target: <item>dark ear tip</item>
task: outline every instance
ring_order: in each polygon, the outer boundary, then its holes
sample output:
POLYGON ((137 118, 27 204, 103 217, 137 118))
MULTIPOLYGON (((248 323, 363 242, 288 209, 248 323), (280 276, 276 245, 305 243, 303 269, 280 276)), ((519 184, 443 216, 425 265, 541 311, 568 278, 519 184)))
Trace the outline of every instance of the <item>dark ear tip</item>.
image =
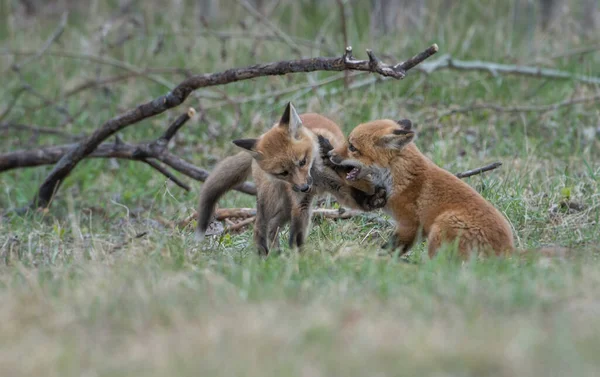
POLYGON ((292 103, 290 102, 292 101, 288 102, 286 106, 283 114, 280 121, 280 124, 289 124, 290 119, 291 109, 292 103))
POLYGON ((396 123, 401 126, 406 130, 410 130, 412 127, 412 122, 408 119, 403 119, 396 121, 396 123))
POLYGON ((398 135, 414 135, 414 131, 410 130, 402 129, 395 129, 393 132, 393 134, 398 135))

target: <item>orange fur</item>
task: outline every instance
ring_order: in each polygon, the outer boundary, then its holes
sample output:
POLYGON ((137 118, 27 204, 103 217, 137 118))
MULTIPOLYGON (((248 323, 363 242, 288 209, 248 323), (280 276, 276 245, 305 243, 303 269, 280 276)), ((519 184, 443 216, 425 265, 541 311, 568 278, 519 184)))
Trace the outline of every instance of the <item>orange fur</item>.
POLYGON ((342 173, 323 165, 321 154, 319 137, 325 138, 333 147, 344 143, 344 136, 337 124, 324 116, 312 113, 299 116, 290 103, 280 121, 258 138, 234 140, 234 143, 245 150, 220 162, 206 181, 200 195, 199 216, 197 232, 198 238, 202 239, 209 224, 217 202, 224 193, 242 183, 251 172, 257 187, 257 213, 254 230, 254 238, 261 254, 268 254, 269 248, 278 244, 278 232, 286 223, 290 222, 290 247, 300 247, 304 242, 310 222, 313 196, 326 192, 332 193, 340 203, 357 209, 368 210, 382 207, 385 202, 385 192, 381 187, 377 190, 369 181, 361 180, 352 183, 345 180, 342 173))
POLYGON ((385 207, 393 216, 397 224, 393 240, 393 246, 402 248, 403 252, 407 252, 419 236, 420 231, 428 240, 429 257, 433 257, 443 243, 457 241, 460 254, 464 257, 474 251, 499 255, 513 252, 514 248, 512 231, 507 219, 490 203, 471 187, 450 173, 439 167, 421 153, 412 141, 415 135, 414 131, 410 130, 410 121, 395 122, 387 119, 373 121, 359 125, 351 132, 346 143, 334 149, 330 154, 332 163, 360 168, 358 177, 369 175, 378 170, 388 173, 388 201, 385 207))

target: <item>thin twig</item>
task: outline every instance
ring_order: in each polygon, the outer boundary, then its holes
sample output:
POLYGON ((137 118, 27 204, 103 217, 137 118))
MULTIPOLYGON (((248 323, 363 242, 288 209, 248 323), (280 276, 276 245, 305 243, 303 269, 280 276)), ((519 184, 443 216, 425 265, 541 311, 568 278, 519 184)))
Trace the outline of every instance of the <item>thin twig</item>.
POLYGON ((508 74, 532 77, 579 81, 586 84, 596 85, 600 84, 600 77, 586 76, 559 70, 530 66, 520 65, 510 65, 476 60, 474 61, 463 61, 454 59, 449 55, 442 55, 439 59, 419 65, 418 70, 429 74, 435 71, 445 69, 450 69, 462 71, 476 71, 487 72, 495 76, 502 74, 508 74))
POLYGON ((368 50, 369 60, 356 60, 352 58, 352 49, 348 46, 342 58, 316 58, 261 64, 245 68, 228 70, 224 72, 194 76, 183 81, 169 93, 137 107, 108 121, 102 126, 62 157, 40 187, 31 203, 32 207, 47 207, 52 194, 81 160, 91 153, 105 140, 120 130, 179 105, 194 91, 203 87, 222 85, 234 82, 263 76, 280 75, 297 72, 334 71, 354 70, 371 72, 390 77, 401 79, 405 77, 406 71, 437 52, 438 47, 434 44, 422 53, 406 61, 393 66, 383 63, 376 58, 372 52, 368 50))
POLYGON ((488 165, 478 168, 459 173, 456 174, 456 177, 461 178, 465 178, 480 174, 488 171, 493 170, 501 166, 503 164, 500 162, 495 162, 488 165))
POLYGON ((231 225, 226 228, 225 231, 230 232, 236 231, 241 229, 255 221, 255 216, 253 217, 247 218, 231 225))
POLYGON ((186 191, 191 191, 191 188, 185 183, 180 180, 169 171, 157 162, 153 160, 147 159, 143 159, 142 161, 150 166, 162 174, 175 184, 180 187, 186 191))
POLYGON ((291 38, 268 19, 257 10, 246 0, 237 0, 238 3, 248 11, 248 13, 268 28, 279 38, 283 41, 290 47, 293 52, 300 56, 303 54, 295 42, 291 38))
POLYGON ((12 100, 5 109, 0 115, 0 122, 2 122, 10 113, 18 101, 22 94, 26 91, 26 88, 27 87, 23 86, 16 90, 16 91, 12 99, 12 100))
POLYGON ((138 233, 134 236, 129 238, 122 242, 114 246, 109 252, 111 254, 117 251, 118 251, 132 242, 136 239, 139 239, 145 237, 148 233, 148 231, 145 231, 138 233))
POLYGON ((48 38, 38 52, 33 55, 26 58, 22 61, 12 65, 11 69, 18 71, 24 66, 37 59, 43 55, 53 43, 57 41, 60 37, 64 31, 67 23, 68 17, 68 12, 64 12, 61 17, 59 24, 57 28, 48 38))

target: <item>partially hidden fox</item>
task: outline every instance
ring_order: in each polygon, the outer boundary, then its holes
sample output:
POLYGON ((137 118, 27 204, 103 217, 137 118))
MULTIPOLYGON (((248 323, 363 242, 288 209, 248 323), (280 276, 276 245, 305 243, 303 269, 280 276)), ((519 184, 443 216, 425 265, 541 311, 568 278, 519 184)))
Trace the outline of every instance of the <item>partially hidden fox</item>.
POLYGON ((267 255, 271 247, 279 245, 278 231, 290 221, 289 244, 291 248, 302 247, 310 224, 313 198, 317 195, 326 192, 332 193, 340 204, 353 208, 368 211, 383 207, 388 196, 383 186, 372 185, 368 180, 353 179, 347 182, 345 175, 323 165, 323 157, 328 158, 326 154, 331 148, 344 144, 345 137, 340 128, 335 122, 321 115, 313 113, 298 115, 293 105, 289 102, 283 115, 269 130, 258 138, 253 138, 234 140, 232 143, 245 150, 218 163, 204 184, 200 194, 196 235, 196 239, 202 241, 212 218, 218 200, 228 191, 245 181, 251 173, 257 188, 257 210, 254 228, 254 240, 260 254, 267 255))
POLYGON ((443 243, 457 242, 459 254, 464 257, 473 252, 480 252, 486 254, 504 255, 512 253, 514 249, 512 230, 508 221, 495 207, 470 186, 452 174, 436 165, 419 151, 413 140, 416 134, 412 127, 412 122, 407 119, 397 121, 384 119, 372 121, 359 125, 351 131, 346 143, 335 148, 328 153, 331 163, 345 167, 348 180, 363 179, 369 175, 387 188, 388 198, 385 208, 393 217, 396 223, 396 228, 389 245, 394 249, 400 248, 402 254, 408 252, 417 238, 421 236, 427 237, 429 257, 433 257, 443 243))

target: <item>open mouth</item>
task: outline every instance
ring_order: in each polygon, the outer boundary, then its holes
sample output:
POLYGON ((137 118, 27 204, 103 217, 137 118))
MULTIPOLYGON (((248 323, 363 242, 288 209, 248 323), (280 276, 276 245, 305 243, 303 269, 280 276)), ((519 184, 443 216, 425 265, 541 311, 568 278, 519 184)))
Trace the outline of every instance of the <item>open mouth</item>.
POLYGON ((354 181, 358 179, 358 176, 361 170, 359 167, 354 167, 347 173, 346 178, 347 180, 354 181))

